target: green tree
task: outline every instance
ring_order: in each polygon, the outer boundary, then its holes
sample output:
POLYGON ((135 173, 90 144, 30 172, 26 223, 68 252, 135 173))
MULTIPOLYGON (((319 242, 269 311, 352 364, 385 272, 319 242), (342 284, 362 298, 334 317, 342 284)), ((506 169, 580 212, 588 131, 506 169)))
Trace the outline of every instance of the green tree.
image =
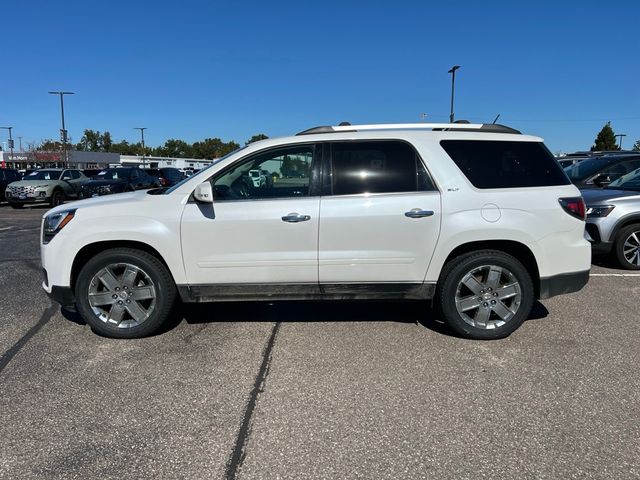
POLYGON ((640 140, 637 140, 632 148, 635 151, 640 151, 640 140))
POLYGON ((270 138, 266 135, 261 133, 259 134, 253 135, 250 139, 245 142, 245 145, 249 145, 250 144, 258 141, 267 139, 270 138))
POLYGON ((49 139, 44 139, 38 144, 34 146, 35 151, 52 152, 56 152, 62 150, 62 145, 60 141, 49 139))
POLYGON ((616 139, 614 131, 611 127, 610 122, 606 123, 596 137, 594 145, 591 147, 591 151, 599 151, 616 150, 620 150, 616 143, 616 139))
POLYGON ((219 158, 239 148, 239 144, 233 141, 228 142, 224 142, 219 138, 207 138, 202 141, 196 142, 192 145, 192 150, 193 158, 212 159, 219 158))
POLYGON ((89 129, 85 129, 82 137, 79 143, 75 145, 75 150, 97 152, 110 152, 113 145, 113 143, 110 132, 106 131, 103 133, 89 129))
POLYGON ((192 155, 192 146, 186 142, 182 140, 176 139, 169 139, 163 145, 156 148, 153 153, 158 156, 168 157, 185 158, 190 158, 192 155))

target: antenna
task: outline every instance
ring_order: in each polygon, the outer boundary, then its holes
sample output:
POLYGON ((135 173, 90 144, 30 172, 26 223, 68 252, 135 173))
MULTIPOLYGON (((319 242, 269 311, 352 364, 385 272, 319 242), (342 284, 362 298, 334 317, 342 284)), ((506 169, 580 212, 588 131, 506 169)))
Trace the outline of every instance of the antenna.
POLYGON ((501 114, 499 112, 493 121, 492 124, 496 124, 497 121, 501 114))

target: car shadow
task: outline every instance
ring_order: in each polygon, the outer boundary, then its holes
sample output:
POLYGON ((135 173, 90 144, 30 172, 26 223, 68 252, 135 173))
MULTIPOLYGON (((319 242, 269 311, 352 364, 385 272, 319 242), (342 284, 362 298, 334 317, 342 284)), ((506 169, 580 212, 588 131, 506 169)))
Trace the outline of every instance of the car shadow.
MULTIPOLYGON (((279 301, 277 302, 228 302, 193 304, 178 303, 168 320, 155 335, 160 335, 174 329, 183 321, 191 325, 236 322, 278 322, 301 323, 342 322, 390 322, 420 325, 438 334, 454 337, 459 337, 440 317, 429 301, 279 301)), ((549 315, 547 308, 536 300, 527 321, 543 319, 549 315)), ((79 325, 87 324, 76 311, 63 307, 60 312, 68 320, 79 325)))

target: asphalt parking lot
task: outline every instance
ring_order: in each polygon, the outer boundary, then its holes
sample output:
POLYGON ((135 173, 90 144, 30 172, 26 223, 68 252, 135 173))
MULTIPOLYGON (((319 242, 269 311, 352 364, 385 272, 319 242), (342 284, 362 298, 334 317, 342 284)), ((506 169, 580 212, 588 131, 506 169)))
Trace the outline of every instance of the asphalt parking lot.
POLYGON ((638 306, 640 277, 610 268, 599 259, 588 287, 578 293, 537 303, 531 319, 509 338, 488 343, 454 338, 423 303, 338 303, 224 304, 182 307, 171 329, 152 338, 128 341, 104 339, 92 333, 73 312, 61 311, 41 290, 38 235, 43 208, 13 210, 4 204, 0 208, 0 478, 191 478, 333 478, 423 478, 446 479, 474 478, 613 478, 640 478, 640 343, 638 306))

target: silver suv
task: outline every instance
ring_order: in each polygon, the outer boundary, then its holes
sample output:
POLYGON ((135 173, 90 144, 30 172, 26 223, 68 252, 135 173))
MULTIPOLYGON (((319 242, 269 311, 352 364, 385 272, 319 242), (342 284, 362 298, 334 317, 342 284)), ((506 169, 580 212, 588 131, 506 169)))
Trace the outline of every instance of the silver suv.
POLYGON ((602 189, 585 189, 581 191, 587 207, 587 223, 586 228, 588 239, 591 243, 595 253, 611 254, 624 269, 640 270, 640 167, 614 181, 608 186, 602 189))

